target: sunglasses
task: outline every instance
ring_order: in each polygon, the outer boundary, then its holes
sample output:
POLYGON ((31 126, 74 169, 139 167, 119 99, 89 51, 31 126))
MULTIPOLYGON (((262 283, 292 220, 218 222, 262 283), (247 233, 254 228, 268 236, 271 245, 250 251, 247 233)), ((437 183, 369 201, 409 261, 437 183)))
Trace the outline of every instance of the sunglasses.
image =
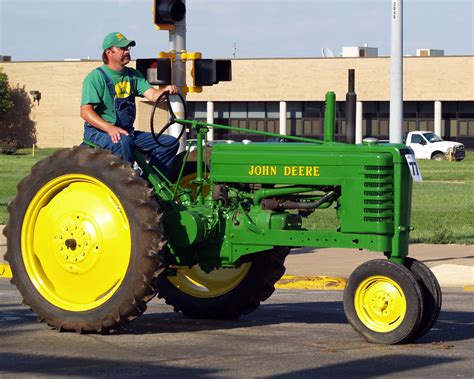
POLYGON ((127 51, 131 50, 131 46, 121 47, 113 46, 113 48, 119 49, 123 51, 127 51))

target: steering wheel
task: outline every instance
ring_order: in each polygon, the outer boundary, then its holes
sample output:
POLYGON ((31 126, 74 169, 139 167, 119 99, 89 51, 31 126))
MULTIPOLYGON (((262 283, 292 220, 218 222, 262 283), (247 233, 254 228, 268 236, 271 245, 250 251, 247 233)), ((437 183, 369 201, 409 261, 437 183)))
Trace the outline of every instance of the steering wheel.
MULTIPOLYGON (((153 106, 152 111, 150 117, 150 127, 151 133, 155 141, 159 146, 164 147, 168 147, 173 145, 177 142, 174 141, 168 144, 165 144, 159 141, 159 139, 170 126, 176 122, 176 116, 172 110, 171 103, 169 98, 170 96, 169 91, 165 91, 157 98, 153 106), (166 99, 167 107, 170 116, 167 123, 163 126, 159 132, 155 134, 154 125, 154 117, 156 109, 158 105, 164 98, 166 99)), ((188 118, 187 117, 187 112, 185 100, 181 94, 177 93, 176 96, 178 96, 180 100, 183 105, 184 111, 184 119, 188 118)), ((185 125, 181 124, 182 128, 177 138, 177 141, 181 138, 185 130, 185 125)))

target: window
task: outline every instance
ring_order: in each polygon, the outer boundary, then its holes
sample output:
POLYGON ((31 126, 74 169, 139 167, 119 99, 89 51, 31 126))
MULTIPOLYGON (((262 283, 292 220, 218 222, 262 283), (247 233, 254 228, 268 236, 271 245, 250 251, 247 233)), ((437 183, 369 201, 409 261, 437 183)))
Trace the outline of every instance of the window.
POLYGON ((304 107, 303 116, 305 118, 320 118, 321 116, 322 111, 321 106, 321 102, 305 102, 303 103, 304 107))
POLYGON ((230 116, 229 107, 229 103, 227 102, 215 102, 214 105, 214 118, 217 119, 228 119, 230 116))
POLYGON ((468 134, 468 121, 460 121, 459 124, 459 135, 463 136, 467 136, 468 134))
POLYGON ((280 115, 280 106, 279 102, 268 102, 266 103, 267 113, 267 118, 270 119, 279 119, 280 115))
POLYGON ((266 115, 265 107, 265 103, 263 102, 249 102, 248 105, 248 118, 251 119, 256 118, 260 119, 264 119, 266 115))
POLYGON ((450 123, 450 136, 455 137, 457 137, 458 133, 458 125, 457 120, 451 120, 450 123))
POLYGON ((302 117, 302 103, 300 102, 287 102, 287 118, 294 119, 301 119, 302 117))
POLYGON ((389 136, 389 120, 379 120, 379 136, 389 136))
POLYGON ((233 119, 246 119, 247 117, 247 103, 245 102, 231 102, 230 105, 230 118, 233 119))
POLYGON ((205 102, 196 102, 194 105, 194 118, 199 119, 207 119, 207 103, 205 102))
POLYGON ((422 144, 424 141, 423 137, 421 135, 417 134, 413 134, 411 137, 411 143, 422 144))
POLYGON ((279 133, 279 120, 267 120, 267 131, 273 133, 279 133))

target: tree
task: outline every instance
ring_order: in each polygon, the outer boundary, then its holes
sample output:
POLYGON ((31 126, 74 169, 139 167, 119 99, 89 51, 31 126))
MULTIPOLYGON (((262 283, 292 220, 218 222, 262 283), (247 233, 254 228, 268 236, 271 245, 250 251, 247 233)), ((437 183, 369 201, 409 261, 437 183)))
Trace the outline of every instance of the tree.
POLYGON ((36 123, 30 117, 32 102, 25 88, 17 85, 15 88, 11 88, 8 81, 8 76, 4 73, 0 71, 0 143, 9 145, 17 148, 22 147, 29 147, 36 142, 36 123))
POLYGON ((0 120, 9 112, 10 112, 14 105, 12 98, 11 88, 10 88, 8 80, 8 76, 4 73, 0 71, 0 120))

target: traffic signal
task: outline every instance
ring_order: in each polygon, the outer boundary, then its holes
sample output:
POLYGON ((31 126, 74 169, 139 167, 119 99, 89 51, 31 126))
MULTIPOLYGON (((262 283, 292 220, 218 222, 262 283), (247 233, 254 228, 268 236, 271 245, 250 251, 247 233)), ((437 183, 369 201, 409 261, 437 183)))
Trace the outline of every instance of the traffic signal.
POLYGON ((200 87, 201 86, 210 86, 218 83, 221 81, 231 81, 232 79, 231 61, 229 60, 196 59, 194 62, 193 77, 194 75, 194 86, 200 87))
POLYGON ((171 67, 171 58, 147 58, 145 59, 136 59, 136 68, 145 78, 150 84, 155 85, 167 85, 171 84, 172 80, 171 67))
POLYGON ((186 13, 186 7, 182 0, 154 0, 154 7, 153 11, 154 15, 154 22, 157 28, 157 29, 168 30, 174 30, 174 23, 183 20, 186 13))

